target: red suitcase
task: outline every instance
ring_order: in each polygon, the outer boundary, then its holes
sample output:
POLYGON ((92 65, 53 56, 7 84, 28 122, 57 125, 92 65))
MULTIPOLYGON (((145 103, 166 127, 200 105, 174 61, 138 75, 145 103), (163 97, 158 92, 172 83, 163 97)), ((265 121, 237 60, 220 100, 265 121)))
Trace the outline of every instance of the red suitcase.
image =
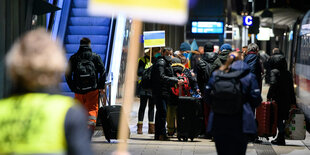
POLYGON ((276 101, 269 102, 271 101, 266 101, 268 102, 262 102, 262 103, 256 110, 256 118, 258 122, 258 136, 267 138, 271 136, 275 137, 277 133, 277 118, 278 108, 276 103, 274 102, 276 101))

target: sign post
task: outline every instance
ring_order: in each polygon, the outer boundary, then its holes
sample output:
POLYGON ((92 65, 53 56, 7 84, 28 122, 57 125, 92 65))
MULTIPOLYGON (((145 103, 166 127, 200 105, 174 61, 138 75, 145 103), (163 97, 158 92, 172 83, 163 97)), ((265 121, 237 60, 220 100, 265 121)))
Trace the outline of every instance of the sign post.
MULTIPOLYGON (((134 100, 134 91, 135 83, 137 72, 137 65, 136 60, 138 59, 139 43, 139 38, 141 34, 142 28, 142 21, 171 24, 178 25, 182 25, 187 22, 188 10, 188 0, 90 0, 88 6, 88 11, 91 15, 104 16, 112 16, 118 14, 123 14, 133 19, 131 30, 131 34, 130 38, 129 47, 125 77, 125 81, 124 85, 125 89, 120 120, 118 135, 118 139, 123 139, 118 144, 117 151, 113 154, 118 155, 125 154, 129 154, 127 150, 127 140, 129 132, 128 129, 128 121, 130 117, 130 114, 132 103, 134 100)), ((151 39, 144 41, 151 46, 149 47, 155 47, 153 45, 157 44, 161 45, 163 39, 159 38, 157 39, 151 39)))

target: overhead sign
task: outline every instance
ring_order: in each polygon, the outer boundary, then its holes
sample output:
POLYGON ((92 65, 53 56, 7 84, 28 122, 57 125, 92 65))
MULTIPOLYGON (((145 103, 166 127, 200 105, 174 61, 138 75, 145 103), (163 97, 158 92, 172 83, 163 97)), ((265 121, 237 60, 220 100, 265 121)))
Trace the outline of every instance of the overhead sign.
POLYGON ((253 17, 251 16, 243 16, 243 25, 246 26, 252 26, 253 24, 253 17))
POLYGON ((208 34, 206 33, 215 34, 220 34, 224 32, 224 26, 223 22, 218 22, 202 21, 193 21, 192 24, 192 28, 191 32, 194 33, 204 33, 208 34))
POLYGON ((147 32, 143 32, 144 40, 144 48, 151 47, 161 47, 165 46, 165 31, 145 31, 147 32))
POLYGON ((91 15, 112 16, 118 14, 123 14, 129 17, 145 21, 152 22, 164 23, 177 24, 181 25, 187 23, 188 13, 188 0, 89 0, 88 10, 91 15))

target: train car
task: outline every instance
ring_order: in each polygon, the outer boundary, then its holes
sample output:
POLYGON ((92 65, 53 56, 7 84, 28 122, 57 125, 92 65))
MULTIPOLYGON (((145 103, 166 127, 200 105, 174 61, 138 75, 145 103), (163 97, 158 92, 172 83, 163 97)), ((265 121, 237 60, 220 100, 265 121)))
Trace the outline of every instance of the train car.
POLYGON ((300 21, 297 20, 296 24, 294 26, 294 38, 292 44, 292 57, 290 63, 292 63, 292 67, 291 67, 294 77, 296 92, 299 107, 302 108, 305 114, 307 125, 307 129, 310 133, 310 9, 300 21))

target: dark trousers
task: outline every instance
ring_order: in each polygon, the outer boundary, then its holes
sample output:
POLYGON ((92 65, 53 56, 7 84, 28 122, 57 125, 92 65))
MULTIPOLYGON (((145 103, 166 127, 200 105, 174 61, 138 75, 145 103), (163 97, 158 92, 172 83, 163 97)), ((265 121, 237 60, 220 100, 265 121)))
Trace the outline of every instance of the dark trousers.
POLYGON ((157 96, 152 96, 152 98, 154 102, 155 105, 156 103, 156 107, 155 124, 155 137, 162 135, 166 135, 166 129, 165 124, 166 126, 167 109, 167 98, 164 97, 160 95, 155 95, 157 96))
POLYGON ((138 114, 138 120, 139 122, 143 122, 145 110, 146 109, 147 101, 149 101, 148 106, 148 121, 150 122, 154 122, 154 103, 151 98, 150 96, 140 96, 140 104, 138 114))
POLYGON ((232 116, 214 115, 214 116, 212 132, 214 137, 216 148, 218 155, 244 155, 246 154, 247 142, 247 136, 243 133, 242 126, 242 115, 232 116))

